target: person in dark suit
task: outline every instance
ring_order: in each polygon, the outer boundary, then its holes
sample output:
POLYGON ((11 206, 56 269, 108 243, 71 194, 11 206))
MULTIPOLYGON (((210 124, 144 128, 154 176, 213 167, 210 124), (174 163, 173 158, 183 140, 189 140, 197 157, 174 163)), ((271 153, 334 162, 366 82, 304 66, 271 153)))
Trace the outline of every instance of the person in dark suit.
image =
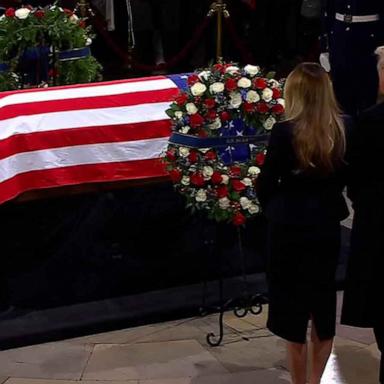
MULTIPOLYGON (((384 354, 384 317, 382 305, 383 301, 384 283, 383 275, 384 271, 384 174, 383 170, 384 162, 383 158, 384 148, 384 103, 382 102, 362 113, 358 121, 357 126, 352 137, 350 155, 349 154, 350 172, 348 194, 352 201, 355 213, 352 231, 350 260, 348 266, 341 322, 347 325, 374 328, 379 350, 384 354)), ((384 95, 384 46, 377 50, 379 57, 378 65, 380 82, 380 90, 384 95)), ((382 357, 381 362, 380 382, 384 384, 384 362, 382 357)))
POLYGON ((377 83, 376 60, 373 53, 376 47, 384 44, 384 0, 324 0, 324 28, 323 45, 324 51, 328 45, 330 59, 331 71, 337 98, 344 111, 352 115, 356 115, 375 103, 377 99, 377 83))
POLYGON ((344 160, 346 141, 345 127, 350 124, 340 113, 328 74, 318 63, 302 63, 288 77, 285 90, 286 106, 286 120, 273 128, 271 135, 265 163, 257 183, 258 197, 268 221, 268 240, 267 244, 268 260, 269 307, 268 328, 274 333, 287 341, 288 354, 293 384, 306 384, 307 368, 307 323, 312 320, 312 369, 310 383, 319 383, 331 351, 335 332, 336 308, 336 270, 340 247, 340 221, 348 217, 348 209, 342 193, 346 182, 346 167, 344 160))

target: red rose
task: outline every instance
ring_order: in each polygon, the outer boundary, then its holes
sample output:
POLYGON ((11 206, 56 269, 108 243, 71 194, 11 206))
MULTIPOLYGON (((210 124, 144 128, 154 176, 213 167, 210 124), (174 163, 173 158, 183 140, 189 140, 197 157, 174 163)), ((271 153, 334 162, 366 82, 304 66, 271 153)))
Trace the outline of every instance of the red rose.
POLYGON ((194 174, 190 176, 190 180, 191 184, 196 185, 194 186, 200 187, 204 186, 205 182, 204 177, 199 173, 194 173, 194 174))
POLYGON ((281 104, 277 104, 272 107, 272 112, 278 115, 283 114, 285 110, 283 106, 281 104))
POLYGON ((192 163, 196 163, 198 160, 198 155, 197 151, 191 151, 188 157, 189 161, 192 163))
POLYGON ((257 89, 261 89, 262 90, 266 88, 268 86, 267 81, 261 78, 258 78, 254 80, 254 85, 257 89))
POLYGON ((74 14, 72 10, 65 8, 63 10, 65 14, 69 17, 73 16, 73 14, 74 14))
POLYGON ((216 111, 212 110, 209 110, 207 113, 207 119, 211 120, 215 120, 217 116, 216 111))
POLYGON ((223 198, 228 196, 229 192, 227 186, 223 185, 217 188, 217 197, 219 198, 223 198))
POLYGON ((174 169, 169 172, 169 174, 171 179, 173 183, 179 183, 181 181, 182 177, 182 173, 181 171, 177 169, 174 169))
POLYGON ((219 72, 221 73, 225 73, 225 66, 221 64, 215 64, 213 67, 214 70, 219 72))
POLYGON ((220 115, 220 117, 223 122, 227 121, 231 119, 231 116, 229 112, 223 111, 220 115))
POLYGON ((235 176, 239 177, 241 174, 241 168, 238 166, 232 166, 230 169, 231 174, 234 176, 235 176))
POLYGON ((8 8, 5 13, 5 16, 11 18, 11 17, 15 17, 15 9, 13 8, 8 8))
POLYGON ((246 218, 241 212, 237 212, 234 216, 232 221, 235 226, 240 226, 246 223, 246 218))
POLYGON ((232 179, 231 181, 232 187, 233 188, 235 192, 240 192, 246 189, 246 188, 245 184, 240 181, 241 180, 236 179, 232 179))
POLYGON ((180 94, 175 98, 175 102, 180 106, 181 106, 185 105, 188 100, 188 95, 187 95, 183 93, 184 94, 180 94))
POLYGON ((246 113, 251 113, 255 111, 255 105, 252 103, 245 102, 244 104, 243 102, 243 108, 246 113))
POLYGON ((217 171, 215 171, 212 176, 211 179, 212 183, 215 184, 221 184, 221 183, 223 179, 221 173, 217 171))
POLYGON ((215 107, 216 104, 215 99, 213 99, 209 98, 204 101, 204 104, 207 109, 211 109, 215 107))
POLYGON ((199 77, 195 74, 193 74, 189 76, 187 82, 189 86, 191 86, 200 81, 199 77))
POLYGON ((198 132, 198 135, 199 137, 204 138, 208 137, 208 135, 206 131, 202 129, 198 132))
POLYGON ((216 159, 216 153, 213 151, 209 151, 204 155, 206 156, 204 156, 206 160, 211 161, 217 160, 216 159))
POLYGON ((86 26, 86 24, 84 20, 81 20, 79 23, 79 27, 81 28, 85 28, 86 26))
POLYGON ((35 17, 39 19, 41 19, 45 16, 45 12, 44 11, 39 9, 40 10, 37 10, 34 14, 35 17))
POLYGON ((174 151, 168 150, 166 153, 166 158, 170 161, 174 161, 176 160, 176 156, 174 151))
POLYGON ((269 110, 269 108, 267 104, 268 103, 262 102, 256 104, 256 111, 263 114, 267 113, 269 110))
POLYGON ((226 80, 225 84, 225 88, 229 91, 234 91, 237 87, 237 81, 234 79, 230 78, 226 80))
POLYGON ((272 89, 273 93, 273 98, 276 99, 281 98, 282 95, 280 90, 278 88, 274 88, 272 89))
POLYGON ((264 164, 266 155, 265 154, 264 152, 261 152, 256 155, 256 159, 257 165, 262 166, 264 164))
POLYGON ((204 119, 200 114, 196 113, 197 114, 191 115, 190 120, 190 124, 192 128, 195 128, 200 126, 204 123, 204 119))

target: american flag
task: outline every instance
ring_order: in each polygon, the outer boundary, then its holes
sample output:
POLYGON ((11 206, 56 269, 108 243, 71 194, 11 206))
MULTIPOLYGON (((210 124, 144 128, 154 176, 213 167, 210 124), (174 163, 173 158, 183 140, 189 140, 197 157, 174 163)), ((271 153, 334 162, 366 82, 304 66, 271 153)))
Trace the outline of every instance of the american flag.
POLYGON ((178 93, 180 88, 185 88, 185 75, 174 75, 143 78, 91 84, 0 93, 0 204, 12 199, 27 191, 88 183, 167 177, 159 158, 166 147, 170 133, 171 123, 165 112, 171 102, 178 93))

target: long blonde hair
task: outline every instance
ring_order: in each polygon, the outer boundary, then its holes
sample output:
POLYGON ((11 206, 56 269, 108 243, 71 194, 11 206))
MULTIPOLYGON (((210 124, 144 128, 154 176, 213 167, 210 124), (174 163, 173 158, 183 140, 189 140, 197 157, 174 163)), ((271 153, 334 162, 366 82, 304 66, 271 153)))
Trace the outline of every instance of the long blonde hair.
POLYGON ((345 129, 341 113, 337 103, 332 84, 326 71, 318 63, 302 63, 295 68, 287 78, 285 89, 286 109, 286 119, 294 124, 294 147, 301 171, 311 169, 325 173, 329 173, 335 170, 343 161, 345 150, 345 129))

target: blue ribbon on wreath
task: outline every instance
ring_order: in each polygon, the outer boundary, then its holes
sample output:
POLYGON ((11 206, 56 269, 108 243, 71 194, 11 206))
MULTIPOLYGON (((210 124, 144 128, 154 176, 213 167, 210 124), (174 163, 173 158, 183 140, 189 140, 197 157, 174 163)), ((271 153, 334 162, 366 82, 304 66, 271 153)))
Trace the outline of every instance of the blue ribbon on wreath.
POLYGON ((0 63, 0 72, 7 72, 5 71, 9 70, 9 65, 5 63, 0 63))
POLYGON ((206 148, 212 148, 216 149, 220 159, 225 165, 229 165, 235 162, 247 162, 251 157, 253 151, 268 143, 269 138, 269 134, 257 134, 257 130, 254 128, 246 125, 242 119, 236 119, 225 123, 223 127, 219 129, 219 137, 202 138, 183 134, 177 132, 173 133, 170 139, 170 143, 187 147, 199 149, 206 148))
POLYGON ((81 48, 77 48, 69 50, 62 51, 58 53, 58 57, 59 61, 66 61, 82 59, 91 55, 91 51, 89 47, 85 47, 81 48))
POLYGON ((49 53, 50 51, 48 46, 39 46, 37 47, 30 47, 26 48, 20 58, 20 63, 22 71, 26 74, 26 82, 30 84, 38 84, 43 81, 48 81, 49 61, 49 53))

